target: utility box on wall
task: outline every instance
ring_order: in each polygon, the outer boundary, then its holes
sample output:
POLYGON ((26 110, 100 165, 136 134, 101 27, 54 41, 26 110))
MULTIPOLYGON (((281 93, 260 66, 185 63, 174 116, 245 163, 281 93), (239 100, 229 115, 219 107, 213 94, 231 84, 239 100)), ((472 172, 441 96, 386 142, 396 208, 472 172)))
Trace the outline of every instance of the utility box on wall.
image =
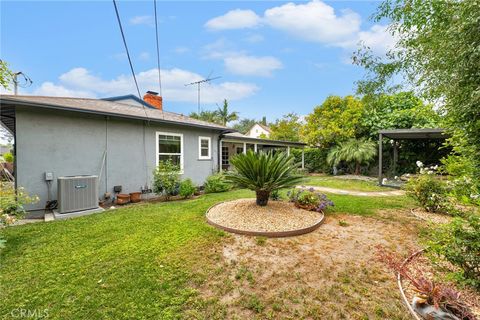
POLYGON ((90 175, 81 175, 79 176, 72 176, 60 177, 57 179, 58 183, 58 213, 62 214, 72 212, 98 208, 98 176, 90 175))

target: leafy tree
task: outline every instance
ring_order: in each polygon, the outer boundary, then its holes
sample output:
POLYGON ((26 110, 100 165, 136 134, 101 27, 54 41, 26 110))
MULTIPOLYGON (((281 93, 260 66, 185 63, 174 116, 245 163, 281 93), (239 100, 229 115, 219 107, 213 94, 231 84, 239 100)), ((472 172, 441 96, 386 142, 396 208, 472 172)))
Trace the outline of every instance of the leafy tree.
POLYGON ((13 79, 13 72, 9 69, 8 65, 5 61, 1 60, 0 61, 0 86, 1 86, 6 89, 8 89, 9 86, 13 79))
POLYGON ((351 138, 353 138, 359 135, 359 125, 363 112, 363 105, 360 100, 352 96, 347 96, 343 98, 338 96, 329 96, 321 105, 314 108, 313 112, 306 117, 306 123, 302 130, 302 134, 307 143, 314 146, 329 147, 335 143, 351 138))
POLYGON ((256 120, 255 119, 243 118, 233 125, 233 129, 234 129, 243 134, 246 134, 251 127, 256 123, 256 120))
POLYGON ((271 130, 270 139, 277 140, 292 141, 296 141, 296 142, 300 141, 300 132, 302 125, 298 115, 294 113, 290 113, 286 115, 284 115, 281 119, 277 119, 275 123, 269 125, 271 130))
POLYGON ((369 140, 363 139, 351 139, 340 143, 336 146, 331 149, 327 157, 327 162, 332 165, 336 166, 342 161, 355 163, 355 174, 358 175, 360 174, 360 169, 362 164, 367 163, 375 157, 376 153, 376 143, 369 140))
POLYGON ((425 103, 412 92, 400 92, 395 94, 381 94, 373 96, 364 97, 363 102, 365 108, 363 117, 361 119, 361 125, 366 134, 372 138, 376 138, 379 130, 384 129, 430 128, 434 128, 439 126, 440 120, 440 115, 434 111, 431 105, 425 103))
POLYGON ((271 191, 294 186, 300 182, 303 176, 298 173, 297 167, 294 163, 294 157, 290 156, 283 152, 276 153, 270 152, 267 153, 263 152, 256 153, 250 150, 245 154, 238 154, 231 159, 231 163, 234 167, 235 171, 226 172, 225 175, 227 179, 239 187, 256 191, 256 203, 260 206, 267 206, 271 191))
POLYGON ((238 113, 236 112, 230 112, 228 108, 228 101, 224 98, 223 106, 218 108, 216 112, 217 113, 217 117, 220 119, 220 123, 226 126, 227 123, 238 119, 238 113))
POLYGON ((443 125, 452 136, 448 142, 453 148, 457 160, 464 163, 464 173, 480 184, 480 107, 480 71, 480 46, 479 25, 480 17, 479 2, 475 0, 460 1, 448 0, 444 1, 430 0, 386 0, 379 7, 374 20, 387 19, 391 21, 390 31, 398 37, 396 49, 389 52, 386 59, 375 57, 369 50, 361 50, 353 57, 356 63, 365 67, 367 71, 366 78, 359 83, 359 92, 370 94, 391 88, 391 80, 402 77, 409 86, 420 92, 430 101, 436 101, 441 105, 440 110, 445 116, 443 125))
POLYGON ((223 124, 221 119, 218 116, 217 112, 216 111, 212 111, 204 110, 199 113, 193 112, 189 115, 190 117, 196 119, 213 123, 219 124, 223 124))

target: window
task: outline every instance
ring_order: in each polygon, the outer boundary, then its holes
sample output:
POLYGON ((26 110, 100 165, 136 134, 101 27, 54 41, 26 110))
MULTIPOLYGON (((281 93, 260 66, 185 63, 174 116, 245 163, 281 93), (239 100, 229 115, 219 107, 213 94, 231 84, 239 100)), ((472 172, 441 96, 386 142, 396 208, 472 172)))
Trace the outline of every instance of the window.
POLYGON ((229 166, 229 150, 228 146, 222 146, 222 166, 229 166))
POLYGON ((157 165, 162 161, 171 160, 173 164, 179 165, 182 172, 183 170, 183 135, 181 134, 172 133, 156 132, 157 142, 157 165))
POLYGON ((211 159, 211 138, 209 137, 204 137, 200 136, 199 139, 199 159, 211 159))

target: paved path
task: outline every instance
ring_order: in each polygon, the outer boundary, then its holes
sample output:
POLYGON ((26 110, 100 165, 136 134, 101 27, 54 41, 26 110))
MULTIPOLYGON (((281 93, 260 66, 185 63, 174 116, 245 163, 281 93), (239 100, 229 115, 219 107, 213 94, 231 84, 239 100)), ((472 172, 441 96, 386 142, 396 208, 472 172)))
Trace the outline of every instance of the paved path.
POLYGON ((385 196, 400 196, 405 194, 406 193, 402 190, 384 191, 368 191, 370 192, 355 191, 339 189, 325 187, 313 186, 297 186, 297 188, 301 188, 304 187, 308 189, 308 188, 312 188, 317 191, 330 193, 343 195, 364 196, 382 197, 385 196))

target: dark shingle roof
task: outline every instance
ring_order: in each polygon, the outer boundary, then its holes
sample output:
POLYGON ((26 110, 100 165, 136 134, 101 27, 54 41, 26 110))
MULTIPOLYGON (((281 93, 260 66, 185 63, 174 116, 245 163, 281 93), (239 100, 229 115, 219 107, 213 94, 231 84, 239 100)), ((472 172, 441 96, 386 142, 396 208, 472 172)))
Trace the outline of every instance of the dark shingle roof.
POLYGON ((159 122, 171 123, 188 126, 207 128, 224 131, 222 130, 234 131, 224 126, 200 120, 194 119, 184 115, 145 107, 130 105, 125 103, 100 99, 80 98, 60 97, 42 96, 0 95, 0 105, 5 104, 34 106, 32 107, 55 109, 114 116, 120 117, 159 122))

